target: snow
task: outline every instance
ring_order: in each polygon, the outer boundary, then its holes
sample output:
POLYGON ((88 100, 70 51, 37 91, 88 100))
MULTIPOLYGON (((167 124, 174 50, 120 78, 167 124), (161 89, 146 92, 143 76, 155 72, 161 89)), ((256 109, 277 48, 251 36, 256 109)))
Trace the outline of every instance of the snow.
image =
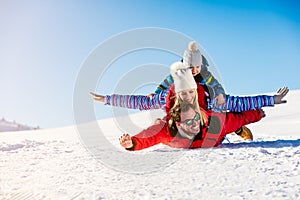
MULTIPOLYGON (((43 130, 35 130, 0 133, 0 199, 300 199, 300 133, 298 125, 300 124, 300 90, 293 90, 287 96, 288 103, 265 109, 267 117, 256 123, 248 126, 252 131, 255 138, 253 142, 226 143, 217 148, 188 150, 180 149, 174 149, 161 145, 137 152, 127 152, 118 145, 118 138, 125 131, 116 123, 127 119, 121 117, 117 119, 109 119, 98 121, 104 136, 112 147, 100 148, 104 143, 100 142, 98 146, 101 151, 100 155, 92 155, 93 150, 80 131, 74 126, 43 130)), ((151 124, 154 118, 163 114, 159 111, 149 117, 149 111, 131 115, 130 119, 136 124, 135 131, 146 127, 151 124)), ((237 137, 229 135, 229 141, 235 141, 237 137)), ((89 124, 85 124, 81 127, 89 127, 89 124)))
POLYGON ((39 127, 33 128, 34 127, 30 127, 26 125, 19 124, 14 121, 12 122, 8 121, 3 118, 0 121, 0 132, 17 131, 28 130, 32 130, 39 129, 39 127))

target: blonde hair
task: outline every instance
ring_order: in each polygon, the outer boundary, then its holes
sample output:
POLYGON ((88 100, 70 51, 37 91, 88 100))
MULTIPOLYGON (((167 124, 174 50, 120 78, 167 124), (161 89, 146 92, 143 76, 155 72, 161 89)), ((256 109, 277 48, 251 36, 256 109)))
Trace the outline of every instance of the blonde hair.
MULTIPOLYGON (((176 93, 176 97, 174 105, 171 109, 170 112, 171 119, 169 121, 169 126, 171 127, 173 123, 173 121, 178 121, 180 118, 180 112, 178 112, 180 109, 180 105, 184 104, 188 104, 182 100, 179 95, 179 93, 176 93)), ((194 89, 195 91, 195 97, 192 103, 191 104, 192 106, 195 110, 197 112, 200 114, 200 124, 203 125, 207 123, 208 119, 208 118, 207 114, 204 109, 200 108, 199 104, 198 103, 198 93, 196 89, 194 89)))

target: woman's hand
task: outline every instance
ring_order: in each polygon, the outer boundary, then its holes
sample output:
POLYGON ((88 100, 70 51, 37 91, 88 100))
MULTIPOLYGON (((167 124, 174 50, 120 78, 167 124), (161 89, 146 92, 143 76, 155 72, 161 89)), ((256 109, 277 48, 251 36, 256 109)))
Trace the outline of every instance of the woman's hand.
POLYGON ((288 87, 281 87, 283 88, 279 88, 276 95, 274 95, 274 103, 276 104, 280 104, 288 102, 286 100, 282 100, 286 95, 289 91, 288 87))
POLYGON ((90 92, 90 93, 95 101, 98 101, 104 103, 104 96, 96 94, 97 93, 90 92))

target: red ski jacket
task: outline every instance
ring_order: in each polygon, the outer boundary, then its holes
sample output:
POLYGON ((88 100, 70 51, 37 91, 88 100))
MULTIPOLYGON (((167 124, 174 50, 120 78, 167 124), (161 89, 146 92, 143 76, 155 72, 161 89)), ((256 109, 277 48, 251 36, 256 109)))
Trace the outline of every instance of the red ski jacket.
POLYGON ((174 136, 171 136, 167 121, 161 120, 160 124, 153 125, 137 134, 131 138, 133 142, 133 147, 126 150, 139 150, 147 148, 160 143, 176 148, 205 148, 214 147, 218 146, 225 135, 235 131, 242 126, 248 124, 258 121, 264 116, 260 110, 252 110, 239 113, 220 113, 208 112, 209 120, 204 126, 200 127, 200 132, 191 140, 182 137, 179 133, 174 136))

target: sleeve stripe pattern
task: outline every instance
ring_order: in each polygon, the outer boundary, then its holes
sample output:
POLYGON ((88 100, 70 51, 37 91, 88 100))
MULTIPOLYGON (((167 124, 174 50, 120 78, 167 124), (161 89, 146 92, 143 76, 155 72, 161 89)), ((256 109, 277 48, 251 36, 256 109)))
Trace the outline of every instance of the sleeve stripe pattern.
POLYGON ((217 101, 213 101, 213 110, 217 112, 223 111, 226 110, 233 112, 241 112, 250 110, 254 110, 260 108, 268 106, 274 106, 274 97, 272 96, 263 95, 255 96, 248 96, 244 97, 232 96, 226 95, 225 103, 221 105, 217 105, 217 101))
POLYGON ((109 105, 117 107, 121 107, 131 109, 147 110, 164 108, 164 107, 166 103, 166 98, 168 91, 164 90, 159 93, 160 94, 155 94, 151 97, 146 96, 142 95, 122 95, 114 94, 110 96, 109 95, 105 96, 105 100, 104 101, 105 105, 109 105))

